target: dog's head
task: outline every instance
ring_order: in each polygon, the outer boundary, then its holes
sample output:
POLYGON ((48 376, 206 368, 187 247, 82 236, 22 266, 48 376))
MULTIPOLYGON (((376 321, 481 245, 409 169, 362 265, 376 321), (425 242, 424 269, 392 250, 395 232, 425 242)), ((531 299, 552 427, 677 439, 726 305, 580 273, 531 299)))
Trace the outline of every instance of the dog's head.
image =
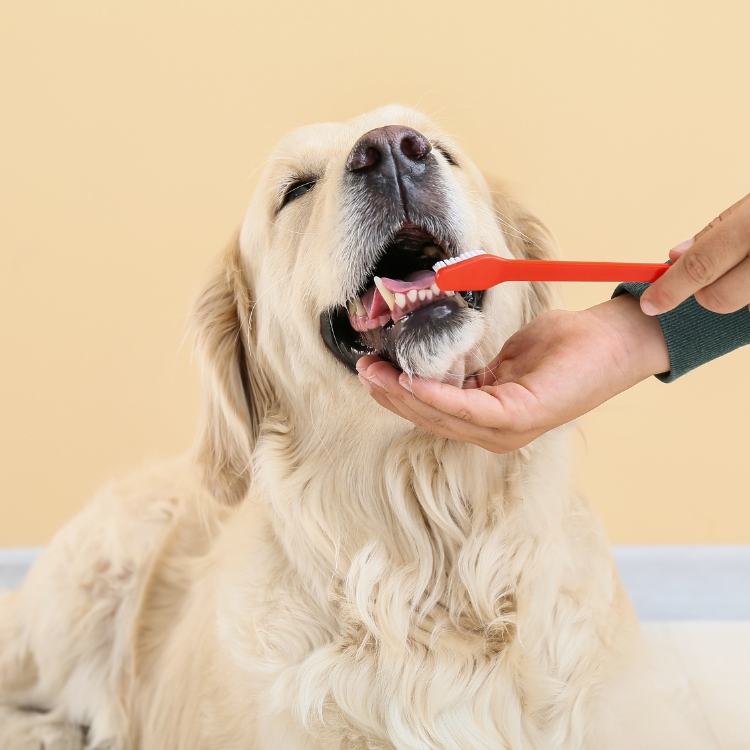
POLYGON ((392 105, 350 121, 305 127, 286 137, 271 156, 238 238, 222 261, 221 268, 199 299, 195 318, 198 344, 208 380, 208 398, 200 444, 202 460, 216 493, 229 500, 239 499, 246 489, 253 446, 268 406, 282 402, 298 421, 311 420, 319 435, 322 411, 335 430, 358 422, 365 430, 372 411, 394 429, 409 429, 371 401, 354 376, 357 358, 375 352, 408 373, 457 384, 494 357, 507 337, 550 303, 551 293, 545 285, 505 284, 485 292, 443 293, 434 285, 434 263, 474 249, 509 257, 543 257, 553 248, 548 232, 534 216, 488 185, 477 168, 434 123, 413 110, 392 105))

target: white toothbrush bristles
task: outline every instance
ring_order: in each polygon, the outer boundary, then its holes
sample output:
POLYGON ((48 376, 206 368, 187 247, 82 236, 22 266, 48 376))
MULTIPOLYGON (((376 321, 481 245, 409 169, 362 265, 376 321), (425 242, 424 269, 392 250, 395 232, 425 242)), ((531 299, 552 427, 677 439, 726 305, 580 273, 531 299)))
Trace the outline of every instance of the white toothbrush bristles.
POLYGON ((485 251, 479 250, 474 250, 463 253, 458 256, 444 260, 439 261, 433 265, 433 270, 435 271, 452 264, 463 261, 469 258, 487 254, 485 251))

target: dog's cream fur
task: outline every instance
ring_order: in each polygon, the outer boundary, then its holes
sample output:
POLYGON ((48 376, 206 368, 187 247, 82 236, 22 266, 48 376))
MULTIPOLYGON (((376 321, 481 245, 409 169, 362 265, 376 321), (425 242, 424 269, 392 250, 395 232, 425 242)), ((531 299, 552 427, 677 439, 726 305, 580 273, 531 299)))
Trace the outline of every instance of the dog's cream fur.
MULTIPOLYGON (((192 456, 139 473, 109 486, 55 538, 31 572, 21 592, 0 598, 0 741, 2 749, 79 747, 82 738, 75 725, 88 726, 88 747, 118 750, 350 750, 628 749, 698 747, 652 686, 635 617, 617 577, 607 539, 589 505, 569 485, 564 428, 507 457, 423 433, 374 403, 353 375, 326 350, 317 327, 322 309, 346 301, 363 228, 341 196, 344 159, 361 134, 382 125, 408 124, 460 155, 458 168, 441 159, 440 169, 466 249, 483 247, 504 255, 546 255, 553 245, 541 222, 498 192, 493 195, 481 175, 435 125, 411 110, 391 106, 349 122, 301 129, 283 141, 269 162, 238 238, 227 250, 198 301, 193 321, 205 384, 205 411, 192 456), (321 179, 311 192, 277 213, 282 182, 291 173, 316 173, 321 179), (19 710, 33 705, 47 714, 19 710)), ((493 356, 510 334, 553 302, 547 287, 509 284, 491 290, 465 338, 445 342, 433 361, 415 358, 414 371, 457 378, 493 356)))

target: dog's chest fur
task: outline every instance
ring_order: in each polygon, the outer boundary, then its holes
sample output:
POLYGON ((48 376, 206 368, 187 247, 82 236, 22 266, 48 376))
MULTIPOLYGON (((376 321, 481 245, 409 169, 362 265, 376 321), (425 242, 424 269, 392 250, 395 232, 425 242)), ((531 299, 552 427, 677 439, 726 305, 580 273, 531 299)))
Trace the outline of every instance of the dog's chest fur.
MULTIPOLYGON (((591 536, 589 510, 576 504, 559 461, 559 473, 533 471, 536 460, 552 466, 553 438, 532 453, 504 458, 423 435, 392 444, 373 470, 335 462, 324 453, 320 461, 300 460, 300 444, 286 431, 267 437, 258 454, 258 502, 267 509, 265 543, 249 565, 263 574, 242 590, 253 594, 244 604, 258 642, 242 644, 242 667, 261 686, 265 709, 290 714, 309 728, 324 747, 359 748, 427 747, 518 748, 545 746, 549 734, 559 735, 556 747, 575 747, 580 738, 569 718, 572 704, 581 699, 576 683, 598 666, 599 650, 593 646, 601 615, 579 618, 593 602, 580 600, 566 582, 580 576, 578 556, 590 557, 592 548, 605 555, 606 539, 591 536), (262 466, 287 467, 278 475, 265 474, 262 466)), ((230 626, 224 636, 231 652, 248 633, 247 622, 240 633, 230 626)), ((603 576, 594 596, 612 600, 613 580, 603 576)))

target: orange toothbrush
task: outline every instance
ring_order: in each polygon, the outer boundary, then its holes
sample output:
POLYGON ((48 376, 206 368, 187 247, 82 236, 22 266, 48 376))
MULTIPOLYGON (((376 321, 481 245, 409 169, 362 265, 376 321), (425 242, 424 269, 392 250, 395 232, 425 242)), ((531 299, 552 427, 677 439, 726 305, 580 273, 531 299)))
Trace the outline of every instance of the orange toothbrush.
POLYGON ((433 267, 436 272, 435 282, 442 291, 482 291, 506 281, 588 281, 611 282, 654 282, 671 266, 667 263, 633 263, 512 259, 500 257, 480 251, 471 251, 454 258, 436 263, 433 267))

